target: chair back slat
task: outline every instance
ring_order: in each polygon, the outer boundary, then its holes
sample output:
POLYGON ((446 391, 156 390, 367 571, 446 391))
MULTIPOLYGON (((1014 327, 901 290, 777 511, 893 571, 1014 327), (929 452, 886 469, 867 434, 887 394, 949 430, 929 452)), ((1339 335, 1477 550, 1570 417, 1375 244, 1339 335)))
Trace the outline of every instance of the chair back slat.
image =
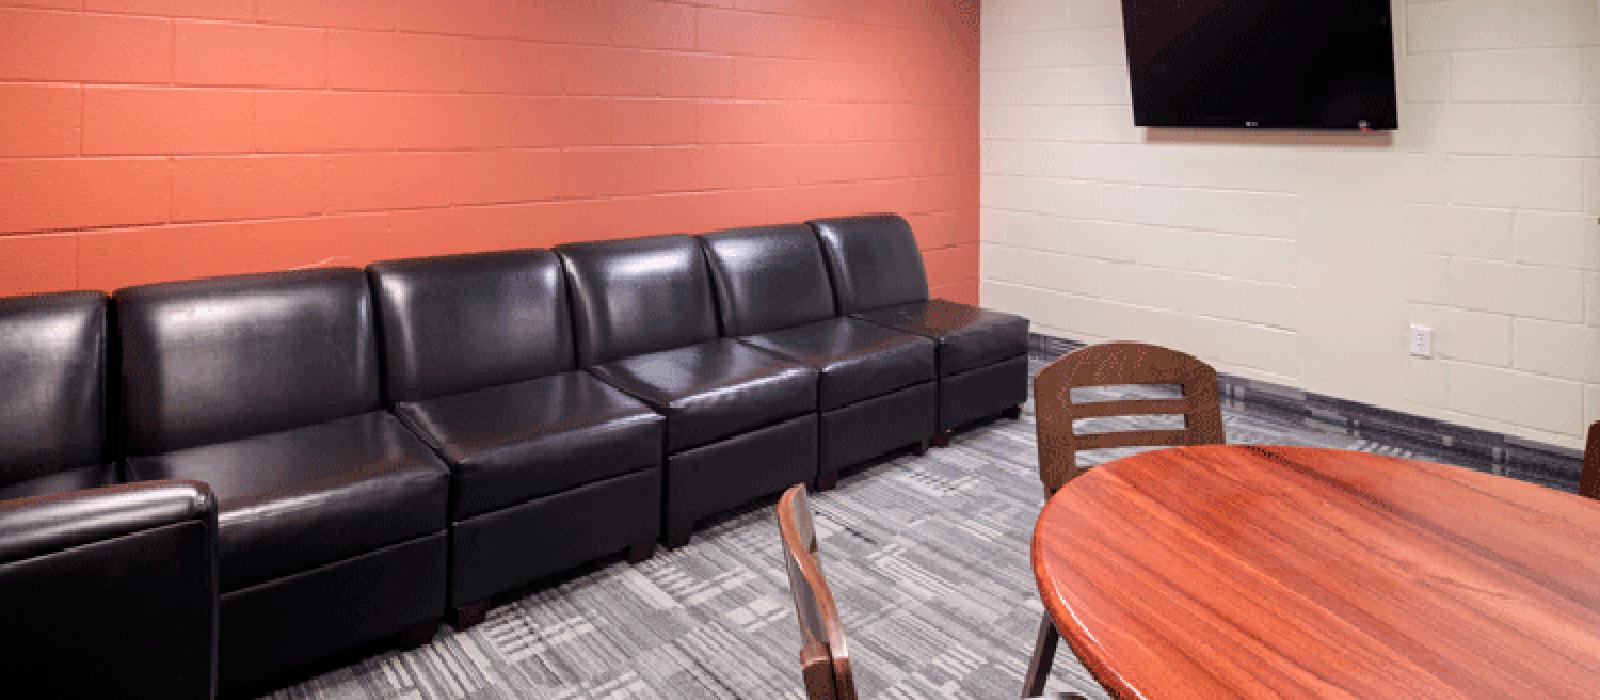
POLYGON ((1140 431, 1119 431, 1083 434, 1076 437, 1076 450, 1083 450, 1154 446, 1175 446, 1189 444, 1190 432, 1183 430, 1142 430, 1140 431))
POLYGON ((1600 499, 1600 422, 1596 422, 1590 426, 1588 431, 1580 484, 1580 494, 1592 498, 1600 499))
POLYGON ((800 628, 802 645, 800 655, 802 678, 808 697, 812 700, 857 700, 845 640, 831 591, 821 571, 811 508, 805 485, 797 484, 783 494, 777 508, 780 533, 783 541, 785 566, 800 628))
POLYGON ((1065 407, 1074 419, 1098 417, 1181 414, 1186 413, 1192 404, 1186 399, 1130 399, 1083 402, 1071 404, 1065 407))
POLYGON ((1047 493, 1052 493, 1083 471, 1077 463, 1077 451, 1120 447, 1169 446, 1225 443, 1226 437, 1222 422, 1215 369, 1190 355, 1167 348, 1135 342, 1113 342, 1083 348, 1063 356, 1039 372, 1034 379, 1040 475, 1047 493), (1074 425, 1075 418, 1182 414, 1185 426, 1180 430, 1140 430, 1088 433, 1078 433, 1074 425), (1175 399, 1137 399, 1102 401, 1073 401, 1072 388, 1115 385, 1178 385, 1182 395, 1175 399))

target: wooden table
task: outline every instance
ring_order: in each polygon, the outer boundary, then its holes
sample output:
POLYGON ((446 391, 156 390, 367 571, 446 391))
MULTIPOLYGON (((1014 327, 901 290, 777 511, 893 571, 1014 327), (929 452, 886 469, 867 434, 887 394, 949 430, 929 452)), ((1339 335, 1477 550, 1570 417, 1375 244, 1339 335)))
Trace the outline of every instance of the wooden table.
POLYGON ((1149 452, 1099 466, 1069 483, 1047 502, 1034 534, 1032 559, 1042 597, 1061 634, 1103 685, 1119 698, 1327 697, 1332 698, 1600 698, 1600 502, 1468 469, 1339 450, 1264 446, 1203 446, 1149 452))

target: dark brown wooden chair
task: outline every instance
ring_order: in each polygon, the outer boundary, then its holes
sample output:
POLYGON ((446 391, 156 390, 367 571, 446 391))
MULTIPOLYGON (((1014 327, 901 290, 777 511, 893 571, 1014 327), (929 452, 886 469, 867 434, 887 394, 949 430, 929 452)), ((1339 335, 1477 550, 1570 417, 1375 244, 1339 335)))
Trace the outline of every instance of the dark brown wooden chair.
POLYGON ((811 508, 805 484, 797 484, 782 494, 777 509, 779 527, 784 547, 784 559, 801 631, 802 645, 800 659, 804 686, 810 700, 856 700, 856 696, 845 639, 831 591, 821 571, 811 508))
POLYGON ((1579 490, 1580 494, 1592 498, 1600 499, 1600 421, 1596 421, 1588 430, 1579 490))
MULTIPOLYGON (((1225 443, 1226 438, 1221 416, 1216 371, 1191 355, 1159 346, 1119 341, 1083 348, 1063 356, 1039 372, 1034 381, 1036 424, 1040 475, 1046 498, 1086 470, 1077 461, 1078 451, 1125 447, 1153 447, 1225 443), (1079 433, 1073 424, 1076 419, 1151 415, 1182 415, 1185 423, 1183 429, 1145 430, 1079 433), (1074 402, 1072 388, 1117 385, 1178 385, 1182 394, 1177 398, 1132 399, 1074 402)), ((1048 613, 1043 616, 1022 693, 1024 697, 1040 694, 1050 671, 1060 637, 1048 613)))
MULTIPOLYGON (((857 700, 845 639, 831 591, 821 571, 815 533, 806 485, 802 483, 789 488, 781 497, 777 509, 779 527, 784 547, 784 559, 801 631, 800 661, 804 686, 809 700, 857 700)), ((1073 693, 1051 695, 1056 700, 1083 700, 1083 696, 1073 693)))
POLYGON ((1063 356, 1039 372, 1034 379, 1040 476, 1048 496, 1085 470, 1077 462, 1078 451, 1122 447, 1216 444, 1225 442, 1215 369, 1190 355, 1159 346, 1128 342, 1114 342, 1083 348, 1063 356), (1182 429, 1079 433, 1073 425, 1076 419, 1122 416, 1165 415, 1183 415, 1185 424, 1182 429), (1074 402, 1070 391, 1074 388, 1114 385, 1179 385, 1182 395, 1176 398, 1138 399, 1074 402))

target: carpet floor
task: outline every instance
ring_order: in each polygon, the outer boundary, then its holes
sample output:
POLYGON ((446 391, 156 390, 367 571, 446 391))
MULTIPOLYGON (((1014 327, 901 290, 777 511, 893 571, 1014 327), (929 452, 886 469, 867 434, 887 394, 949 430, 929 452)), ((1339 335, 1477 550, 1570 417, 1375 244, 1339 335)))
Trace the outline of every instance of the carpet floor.
MULTIPOLYGON (((446 627, 431 643, 414 651, 376 654, 273 693, 268 697, 332 699, 537 698, 803 698, 797 662, 799 640, 781 560, 772 500, 729 514, 697 532, 689 545, 634 565, 615 559, 515 595, 492 609, 485 623, 460 633, 446 627)), ((846 474, 836 489, 813 498, 823 564, 840 609, 862 698, 1016 698, 1041 613, 1028 556, 1031 530, 1041 504, 1031 405, 1020 420, 1000 420, 957 435, 950 447, 886 460, 846 474)), ((1230 442, 1316 445, 1427 459, 1431 456, 1359 439, 1328 427, 1229 405, 1224 412, 1230 442)), ((1095 699, 1107 696, 1062 644, 1049 691, 1078 690, 1095 699)), ((1158 427, 1160 419, 1110 419, 1102 428, 1158 427)), ((1094 456, 1101 460, 1119 457, 1134 450, 1108 450, 1094 456)))

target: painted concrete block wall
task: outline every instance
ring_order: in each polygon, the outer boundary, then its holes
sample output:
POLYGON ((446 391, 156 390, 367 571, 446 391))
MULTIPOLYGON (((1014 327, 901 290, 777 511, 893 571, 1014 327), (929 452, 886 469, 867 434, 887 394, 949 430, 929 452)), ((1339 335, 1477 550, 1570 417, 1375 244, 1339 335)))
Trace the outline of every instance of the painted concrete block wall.
POLYGON ((1136 338, 1187 349, 1230 372, 1570 447, 1578 446, 1587 424, 1600 418, 1600 72, 1600 3, 1595 0, 1446 0, 1393 3, 1401 129, 1391 134, 1159 130, 1133 128, 1118 0, 985 0, 982 9, 982 302, 1030 316, 1041 331, 1081 340, 1136 338), (1434 328, 1434 360, 1407 356, 1406 327, 1414 321, 1434 328))
POLYGON ((978 34, 975 0, 0 0, 0 295, 73 288, 99 288, 208 275, 326 265, 360 265, 379 258, 549 245, 563 241, 794 221, 819 216, 889 210, 906 213, 918 233, 936 295, 974 302, 978 284, 978 34))

